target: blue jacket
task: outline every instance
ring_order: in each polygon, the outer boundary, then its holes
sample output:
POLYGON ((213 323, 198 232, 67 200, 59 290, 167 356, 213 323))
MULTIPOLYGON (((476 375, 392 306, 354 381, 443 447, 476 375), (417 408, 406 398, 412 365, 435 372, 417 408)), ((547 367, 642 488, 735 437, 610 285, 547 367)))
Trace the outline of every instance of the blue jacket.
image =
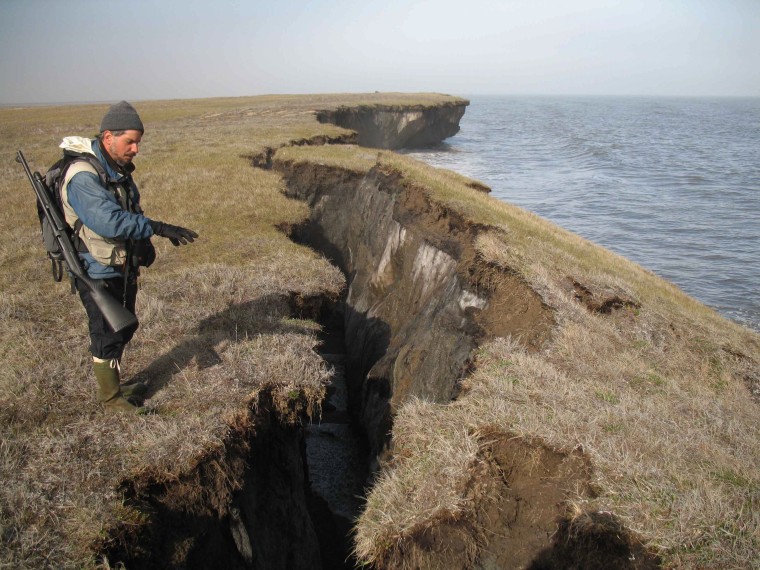
MULTIPOLYGON (((130 212, 124 209, 112 191, 102 186, 98 176, 89 172, 80 172, 74 175, 68 185, 68 203, 84 225, 103 237, 125 240, 136 240, 148 238, 154 234, 149 224, 150 219, 143 215, 139 204, 140 196, 130 174, 116 171, 105 158, 97 140, 92 140, 91 145, 92 152, 104 168, 109 181, 131 188, 133 206, 130 212)), ((122 274, 122 268, 104 265, 96 261, 91 254, 85 252, 80 254, 89 276, 96 279, 114 278, 122 274)))

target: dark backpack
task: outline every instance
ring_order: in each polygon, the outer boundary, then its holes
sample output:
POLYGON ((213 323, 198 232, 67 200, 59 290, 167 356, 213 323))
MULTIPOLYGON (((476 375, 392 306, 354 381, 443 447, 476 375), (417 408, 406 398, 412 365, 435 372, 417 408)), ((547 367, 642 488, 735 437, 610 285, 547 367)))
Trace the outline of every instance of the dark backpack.
MULTIPOLYGON (((85 161, 95 168, 103 186, 107 186, 107 175, 102 165, 93 155, 64 150, 62 158, 55 162, 47 171, 44 178, 45 188, 52 201, 58 208, 61 215, 61 219, 65 221, 64 210, 62 202, 62 185, 69 167, 76 162, 85 161)), ((54 230, 47 219, 39 202, 37 202, 38 216, 40 220, 43 241, 47 254, 51 261, 54 281, 61 282, 63 274, 63 256, 55 236, 54 230)), ((78 251, 86 251, 86 247, 79 238, 82 223, 78 220, 74 228, 67 226, 66 230, 78 251)))

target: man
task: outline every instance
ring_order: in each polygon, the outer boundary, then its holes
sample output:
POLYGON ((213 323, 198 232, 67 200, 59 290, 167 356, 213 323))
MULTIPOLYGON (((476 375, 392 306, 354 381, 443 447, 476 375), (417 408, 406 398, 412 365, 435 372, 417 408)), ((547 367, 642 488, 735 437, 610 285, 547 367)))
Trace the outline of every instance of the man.
MULTIPOLYGON (((106 290, 134 314, 139 266, 149 266, 156 255, 149 238, 154 235, 166 237, 176 246, 194 241, 199 235, 188 229, 151 220, 143 214, 140 204, 140 195, 132 179, 133 159, 137 155, 144 130, 143 124, 134 107, 125 101, 112 105, 102 119, 99 136, 92 140, 80 137, 65 137, 60 147, 86 157, 73 163, 67 168, 61 188, 61 195, 66 221, 74 230, 77 237, 79 254, 90 277, 101 280, 106 290)), ((83 283, 74 281, 88 316, 93 368, 99 391, 98 398, 108 409, 120 411, 139 411, 127 398, 144 395, 147 386, 138 383, 121 387, 119 367, 124 348, 131 339, 138 325, 116 332, 111 329, 83 283)))

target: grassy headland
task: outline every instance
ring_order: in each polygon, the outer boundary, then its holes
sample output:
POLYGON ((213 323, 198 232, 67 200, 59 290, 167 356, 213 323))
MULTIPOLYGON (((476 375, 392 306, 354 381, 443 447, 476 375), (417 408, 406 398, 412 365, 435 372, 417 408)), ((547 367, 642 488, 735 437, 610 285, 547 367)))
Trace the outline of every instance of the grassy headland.
MULTIPOLYGON (((95 134, 105 105, 0 109, 0 195, 3 199, 0 271, 0 476, 4 482, 0 495, 0 567, 81 567, 101 564, 96 555, 117 529, 144 524, 146 515, 123 501, 123 485, 148 486, 181 480, 202 460, 222 453, 230 434, 245 429, 266 389, 284 421, 296 421, 300 410, 316 411, 323 394, 328 366, 312 351, 318 324, 297 314, 309 297, 339 297, 345 277, 316 252, 292 242, 279 230, 308 218, 307 205, 284 197, 284 183, 276 172, 251 167, 252 158, 279 148, 276 157, 363 172, 375 167, 400 174, 405 182, 476 227, 476 252, 495 272, 516 275, 530 285, 553 312, 557 325, 543 350, 531 353, 511 338, 494 338, 481 345, 461 397, 447 406, 412 400, 397 413, 392 462, 380 475, 357 527, 357 552, 364 561, 380 564, 394 559, 400 547, 440 521, 476 521, 483 503, 498 503, 484 453, 495 437, 522 438, 570 455, 579 448, 591 463, 590 493, 566 488, 567 519, 580 522, 593 513, 612 512, 672 567, 750 567, 760 563, 760 437, 758 421, 759 336, 728 321, 642 268, 520 209, 499 202, 470 187, 466 179, 391 154, 349 146, 291 147, 292 143, 345 136, 346 130, 316 121, 314 110, 346 105, 431 105, 452 99, 434 95, 378 95, 286 96, 135 103, 147 128, 135 174, 147 216, 198 230, 200 241, 180 249, 157 237, 158 262, 143 273, 137 312, 142 325, 124 357, 125 376, 150 382, 152 415, 112 417, 95 402, 84 311, 65 285, 53 283, 40 241, 32 192, 13 156, 20 147, 33 167, 41 171, 58 157, 62 136, 95 134)), ((220 502, 238 488, 234 476, 221 460, 215 495, 220 502)), ((475 530, 466 534, 474 551, 495 539, 475 530)), ((207 493, 198 481, 186 493, 207 493)))

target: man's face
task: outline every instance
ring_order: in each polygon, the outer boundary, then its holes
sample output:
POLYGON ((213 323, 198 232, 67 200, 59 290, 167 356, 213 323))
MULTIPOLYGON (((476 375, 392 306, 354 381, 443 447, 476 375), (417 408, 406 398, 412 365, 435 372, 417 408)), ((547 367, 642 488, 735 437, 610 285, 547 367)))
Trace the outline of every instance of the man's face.
POLYGON ((116 137, 111 131, 105 131, 103 135, 103 143, 109 154, 114 161, 121 166, 131 163, 133 159, 139 152, 138 147, 142 137, 142 133, 137 130, 128 130, 116 137))

